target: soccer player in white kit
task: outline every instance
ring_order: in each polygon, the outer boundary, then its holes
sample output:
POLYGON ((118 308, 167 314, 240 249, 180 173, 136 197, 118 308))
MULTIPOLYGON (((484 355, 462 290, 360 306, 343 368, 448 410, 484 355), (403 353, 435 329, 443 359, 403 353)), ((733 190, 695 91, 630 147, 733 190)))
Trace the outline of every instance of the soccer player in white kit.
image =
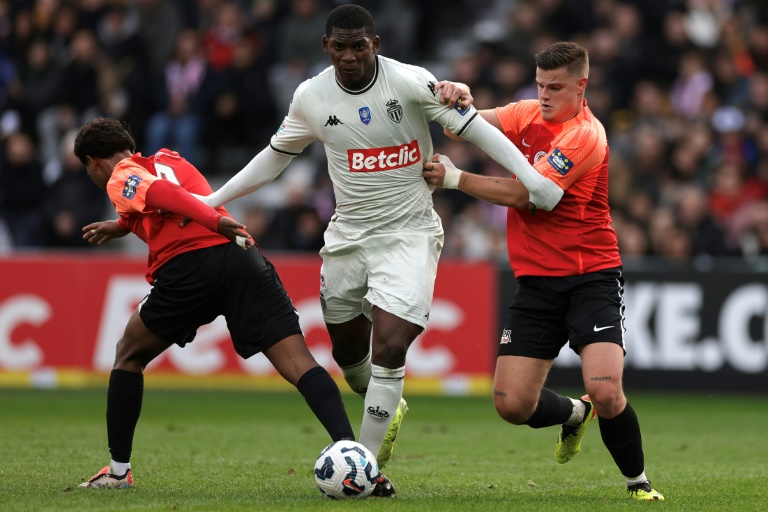
MULTIPOLYGON (((319 139, 324 145, 336 200, 336 210, 326 230, 322 258, 320 298, 325 321, 333 344, 333 355, 351 389, 364 397, 365 405, 359 441, 377 455, 381 468, 389 459, 398 427, 407 407, 402 399, 406 351, 427 324, 443 237, 442 223, 433 208, 431 191, 422 176, 423 165, 434 153, 427 123, 435 121, 478 146, 520 178, 528 189, 534 206, 550 210, 562 194, 562 189, 534 171, 516 147, 500 132, 477 115, 475 108, 457 101, 461 97, 442 97, 435 77, 425 69, 377 55, 379 42, 370 13, 360 6, 348 4, 335 8, 329 15, 322 44, 333 65, 297 87, 288 113, 269 145, 223 187, 203 200, 215 207, 252 192, 274 179, 306 146, 319 139)), ((372 495, 381 497, 394 496, 394 487, 382 474, 372 495)))

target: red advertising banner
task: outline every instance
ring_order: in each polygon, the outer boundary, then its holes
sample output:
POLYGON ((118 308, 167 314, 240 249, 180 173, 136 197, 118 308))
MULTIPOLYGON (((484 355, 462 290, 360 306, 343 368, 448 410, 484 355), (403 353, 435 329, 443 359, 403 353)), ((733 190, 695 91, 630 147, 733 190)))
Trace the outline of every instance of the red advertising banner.
MULTIPOLYGON (((55 385, 61 374, 102 374, 111 371, 116 345, 131 314, 150 288, 144 278, 146 262, 143 258, 120 255, 23 255, 0 257, 0 382, 13 382, 8 375, 23 376, 32 383, 55 385)), ((406 370, 411 382, 421 382, 425 391, 463 394, 472 393, 487 385, 492 373, 497 333, 496 270, 492 264, 443 261, 440 265, 428 327, 409 349, 406 370)), ((199 330, 195 341, 183 349, 174 346, 150 365, 149 372, 166 375, 209 377, 273 377, 277 374, 262 354, 243 361, 232 349, 224 318, 220 318, 199 330)), ((307 343, 320 364, 338 376, 339 372, 331 356, 331 345, 323 320, 318 294, 320 257, 271 257, 298 312, 307 343)))

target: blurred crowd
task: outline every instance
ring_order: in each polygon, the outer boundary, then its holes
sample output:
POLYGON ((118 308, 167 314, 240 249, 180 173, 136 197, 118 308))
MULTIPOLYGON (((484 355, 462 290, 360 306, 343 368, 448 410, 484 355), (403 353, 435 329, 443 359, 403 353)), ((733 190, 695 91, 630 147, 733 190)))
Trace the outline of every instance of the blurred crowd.
MULTIPOLYGON (((591 62, 586 101, 606 128, 609 140, 612 213, 624 260, 653 255, 674 262, 707 262, 722 256, 736 256, 748 261, 768 254, 768 3, 753 0, 359 0, 374 16, 383 55, 428 68, 436 77, 468 83, 480 110, 536 96, 534 54, 557 40, 575 40, 589 49, 591 62)), ((197 166, 216 187, 236 172, 270 141, 299 83, 330 65, 320 45, 328 13, 340 0, 0 0, 0 250, 46 247, 84 247, 79 228, 90 222, 114 215, 103 194, 92 184, 72 151, 74 133, 82 123, 98 115, 123 119, 130 127, 143 154, 165 147, 176 150, 197 166)), ((322 246, 324 229, 335 205, 321 145, 315 143, 272 184, 236 204, 236 213, 263 248, 275 251, 316 251, 322 246)), ((480 202, 455 191, 437 191, 433 197, 446 229, 445 257, 506 261, 505 209, 480 202)), ((508 173, 470 144, 450 141, 434 126, 435 151, 448 155, 459 167, 472 172, 504 176, 508 173)))

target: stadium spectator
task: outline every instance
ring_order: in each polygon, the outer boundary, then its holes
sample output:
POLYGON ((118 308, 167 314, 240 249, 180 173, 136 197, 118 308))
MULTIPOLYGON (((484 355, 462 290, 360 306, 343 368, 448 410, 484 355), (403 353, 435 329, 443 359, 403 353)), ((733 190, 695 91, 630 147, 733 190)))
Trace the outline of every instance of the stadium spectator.
POLYGON ((143 41, 146 48, 152 48, 148 54, 149 64, 145 70, 151 80, 157 80, 161 78, 166 62, 172 57, 176 39, 182 28, 182 19, 177 2, 164 0, 137 0, 137 11, 140 19, 139 28, 139 35, 143 41))
POLYGON ((154 286, 131 317, 118 344, 107 395, 107 424, 108 444, 112 459, 109 465, 79 486, 86 488, 121 488, 135 485, 130 464, 135 429, 141 412, 145 367, 173 344, 183 346, 194 340, 197 329, 221 315, 225 317, 236 352, 245 359, 262 352, 284 378, 298 389, 333 441, 355 438, 338 388, 330 376, 315 360, 306 345, 295 310, 272 265, 257 247, 252 257, 240 250, 254 247, 253 240, 223 208, 214 209, 194 199, 190 193, 206 194, 212 191, 204 177, 177 153, 162 151, 148 158, 135 153, 135 142, 120 121, 98 118, 82 126, 75 139, 74 152, 95 184, 107 193, 120 219, 89 224, 82 229, 84 240, 99 245, 132 232, 147 243, 149 251, 147 279, 154 286), (196 221, 182 231, 179 227, 179 215, 185 215, 196 221))
POLYGON ((30 137, 23 133, 14 133, 7 136, 3 145, 3 152, 0 158, 0 214, 4 220, 14 247, 19 248, 39 247, 43 245, 43 220, 42 209, 45 199, 46 189, 43 179, 43 168, 36 156, 34 144, 30 137))
MULTIPOLYGON (((493 385, 493 399, 499 416, 513 424, 539 428, 562 425, 555 452, 556 462, 565 463, 578 453, 588 424, 598 415, 602 439, 625 479, 630 496, 638 500, 664 500, 647 480, 639 421, 623 392, 624 330, 623 270, 616 235, 612 228, 608 195, 608 144, 604 128, 589 109, 583 96, 588 83, 589 63, 587 50, 574 42, 559 42, 536 54, 536 79, 539 100, 525 100, 479 113, 515 143, 538 173, 561 188, 551 212, 538 210, 523 180, 513 178, 486 178, 458 170, 446 157, 434 158, 425 164, 424 178, 431 185, 456 189, 488 202, 508 207, 507 238, 510 262, 519 287, 507 315, 499 346, 493 385), (587 393, 580 400, 559 395, 543 386, 556 357, 566 343, 581 357, 583 380, 587 393)), ((466 87, 447 84, 444 95, 456 89, 468 93, 466 87)), ((449 137, 462 135, 445 131, 449 137)))
POLYGON ((11 100, 9 106, 20 115, 20 125, 19 129, 25 133, 36 134, 36 126, 41 113, 58 99, 60 83, 61 68, 52 58, 50 46, 45 39, 41 38, 32 42, 28 49, 27 57, 21 64, 19 71, 19 85, 11 91, 11 100))
POLYGON ((43 210, 45 237, 45 245, 52 247, 68 248, 89 247, 88 242, 83 239, 81 228, 95 219, 103 217, 106 212, 106 204, 103 194, 94 186, 85 169, 74 153, 74 146, 76 131, 72 129, 61 142, 60 170, 51 173, 56 176, 48 189, 43 210))
POLYGON ((212 98, 213 90, 212 77, 201 49, 199 34, 192 30, 184 30, 178 35, 173 58, 167 62, 161 84, 156 93, 156 104, 159 109, 149 118, 146 136, 146 144, 151 154, 163 147, 171 148, 184 155, 194 165, 199 163, 201 158, 200 151, 201 134, 205 120, 204 113, 212 98))
POLYGON ((104 57, 94 33, 88 30, 79 30, 74 35, 69 48, 70 54, 69 60, 64 64, 56 87, 58 95, 54 104, 42 111, 38 118, 38 129, 41 158, 46 165, 59 158, 59 145, 64 134, 97 115, 101 104, 100 84, 105 84, 112 72, 110 64, 104 57))

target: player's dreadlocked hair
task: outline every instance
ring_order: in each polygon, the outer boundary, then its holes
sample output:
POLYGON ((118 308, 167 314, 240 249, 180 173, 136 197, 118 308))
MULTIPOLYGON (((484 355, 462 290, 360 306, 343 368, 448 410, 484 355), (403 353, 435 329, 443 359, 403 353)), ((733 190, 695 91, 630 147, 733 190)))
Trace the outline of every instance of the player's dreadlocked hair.
POLYGON ((364 29, 366 34, 371 37, 375 36, 375 31, 373 18, 369 11, 359 5, 349 4, 337 7, 332 10, 327 19, 326 26, 326 36, 330 37, 334 28, 343 29, 364 29))
POLYGON ((108 158, 118 153, 128 150, 135 153, 135 142, 127 126, 123 122, 113 119, 97 118, 86 123, 78 132, 75 139, 74 152, 78 159, 85 165, 87 156, 94 158, 108 158))
POLYGON ((539 53, 535 55, 536 64, 539 69, 546 70, 555 70, 563 67, 567 67, 570 74, 580 76, 588 77, 589 69, 589 59, 587 49, 573 42, 558 42, 551 45, 539 53))

